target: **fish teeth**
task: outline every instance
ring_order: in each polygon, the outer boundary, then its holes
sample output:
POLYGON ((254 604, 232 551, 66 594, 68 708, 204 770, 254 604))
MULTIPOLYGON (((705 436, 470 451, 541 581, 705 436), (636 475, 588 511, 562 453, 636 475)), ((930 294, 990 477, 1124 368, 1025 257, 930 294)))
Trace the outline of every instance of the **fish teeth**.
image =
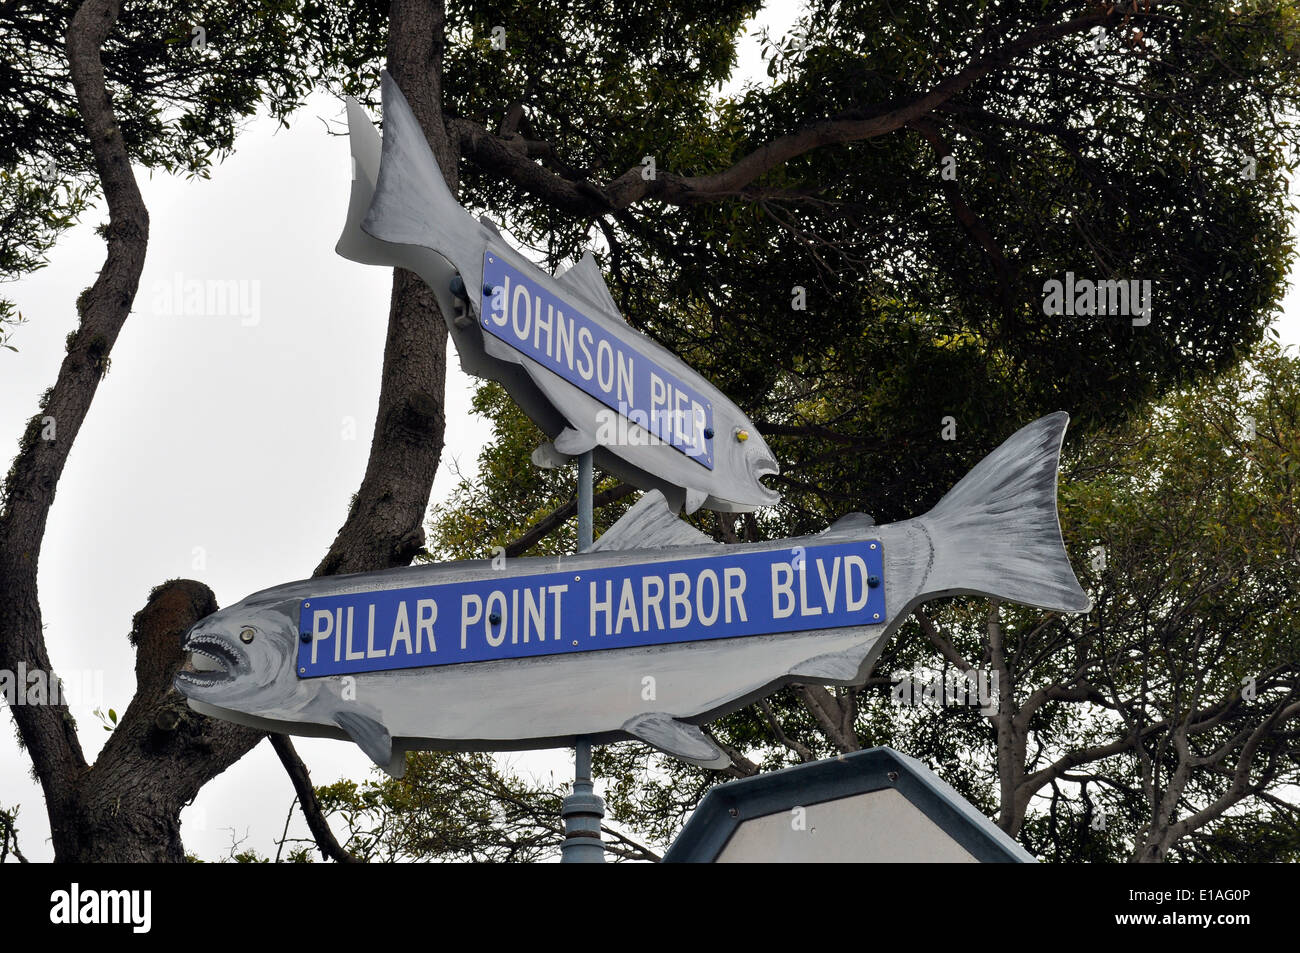
POLYGON ((200 637, 189 641, 184 648, 190 653, 191 666, 197 671, 228 671, 237 664, 237 658, 226 646, 214 639, 200 637))

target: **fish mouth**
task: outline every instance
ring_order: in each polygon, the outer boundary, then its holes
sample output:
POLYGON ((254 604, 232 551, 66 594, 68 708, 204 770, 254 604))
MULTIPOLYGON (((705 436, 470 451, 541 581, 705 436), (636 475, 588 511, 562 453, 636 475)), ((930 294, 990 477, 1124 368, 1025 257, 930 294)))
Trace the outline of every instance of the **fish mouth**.
POLYGON ((780 474, 780 467, 774 458, 769 455, 764 455, 753 462, 751 468, 754 481, 763 495, 764 501, 767 505, 772 505, 779 501, 781 497, 780 493, 764 484, 761 479, 765 476, 780 474))
POLYGON ((187 639, 183 647, 189 654, 188 667, 179 671, 176 676, 177 686, 184 692, 184 687, 203 689, 232 681, 244 666, 244 659, 225 641, 211 636, 195 635, 187 639))

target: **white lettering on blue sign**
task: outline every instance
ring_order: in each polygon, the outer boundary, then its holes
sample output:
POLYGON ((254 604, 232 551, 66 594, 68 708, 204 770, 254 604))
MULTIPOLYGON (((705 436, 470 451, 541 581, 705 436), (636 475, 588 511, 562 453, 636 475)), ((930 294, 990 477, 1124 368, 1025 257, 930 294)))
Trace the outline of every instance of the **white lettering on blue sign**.
POLYGON ((562 301, 521 271, 506 263, 498 253, 486 252, 484 259, 484 285, 481 302, 483 328, 490 334, 572 384, 630 421, 705 467, 713 469, 713 419, 711 402, 685 381, 566 302, 562 301))
POLYGON ((507 577, 494 571, 477 580, 311 598, 300 608, 299 676, 312 677, 623 648, 881 623, 886 619, 883 578, 883 551, 878 540, 806 547, 797 560, 787 548, 507 577))

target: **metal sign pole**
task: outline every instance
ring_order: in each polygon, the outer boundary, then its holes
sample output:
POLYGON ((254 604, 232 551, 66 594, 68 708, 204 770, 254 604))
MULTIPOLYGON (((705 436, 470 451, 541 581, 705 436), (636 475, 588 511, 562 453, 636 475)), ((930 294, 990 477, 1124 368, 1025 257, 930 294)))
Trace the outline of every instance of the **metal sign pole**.
MULTIPOLYGON (((594 794, 594 786, 591 778, 592 748, 590 740, 579 736, 575 746, 575 779, 572 793, 562 801, 561 816, 564 820, 566 839, 562 846, 562 862, 575 863, 604 863, 604 851, 601 839, 601 824, 604 814, 604 801, 594 794)), ((578 456, 577 514, 578 518, 578 552, 583 552, 591 547, 593 540, 593 479, 591 450, 578 456)))
POLYGON ((578 477, 577 500, 578 534, 577 551, 580 553, 590 549, 593 543, 593 452, 589 450, 578 457, 578 477))

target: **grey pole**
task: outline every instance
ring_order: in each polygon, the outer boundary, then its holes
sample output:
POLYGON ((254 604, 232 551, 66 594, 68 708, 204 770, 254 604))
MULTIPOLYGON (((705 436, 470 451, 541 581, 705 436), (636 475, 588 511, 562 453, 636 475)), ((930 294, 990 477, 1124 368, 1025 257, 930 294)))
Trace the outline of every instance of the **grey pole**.
MULTIPOLYGON (((562 847, 562 862, 577 863, 604 863, 604 851, 600 833, 604 810, 604 801, 594 794, 594 786, 591 777, 592 748, 589 738, 578 737, 575 747, 575 780, 572 793, 562 801, 561 813, 565 827, 566 839, 562 847)), ((578 457, 577 513, 578 517, 578 551, 583 552, 591 547, 593 540, 593 490, 592 455, 589 450, 578 457)))
POLYGON ((583 552, 589 549, 593 543, 593 473, 592 454, 589 450, 578 457, 577 511, 578 521, 578 552, 583 552))

